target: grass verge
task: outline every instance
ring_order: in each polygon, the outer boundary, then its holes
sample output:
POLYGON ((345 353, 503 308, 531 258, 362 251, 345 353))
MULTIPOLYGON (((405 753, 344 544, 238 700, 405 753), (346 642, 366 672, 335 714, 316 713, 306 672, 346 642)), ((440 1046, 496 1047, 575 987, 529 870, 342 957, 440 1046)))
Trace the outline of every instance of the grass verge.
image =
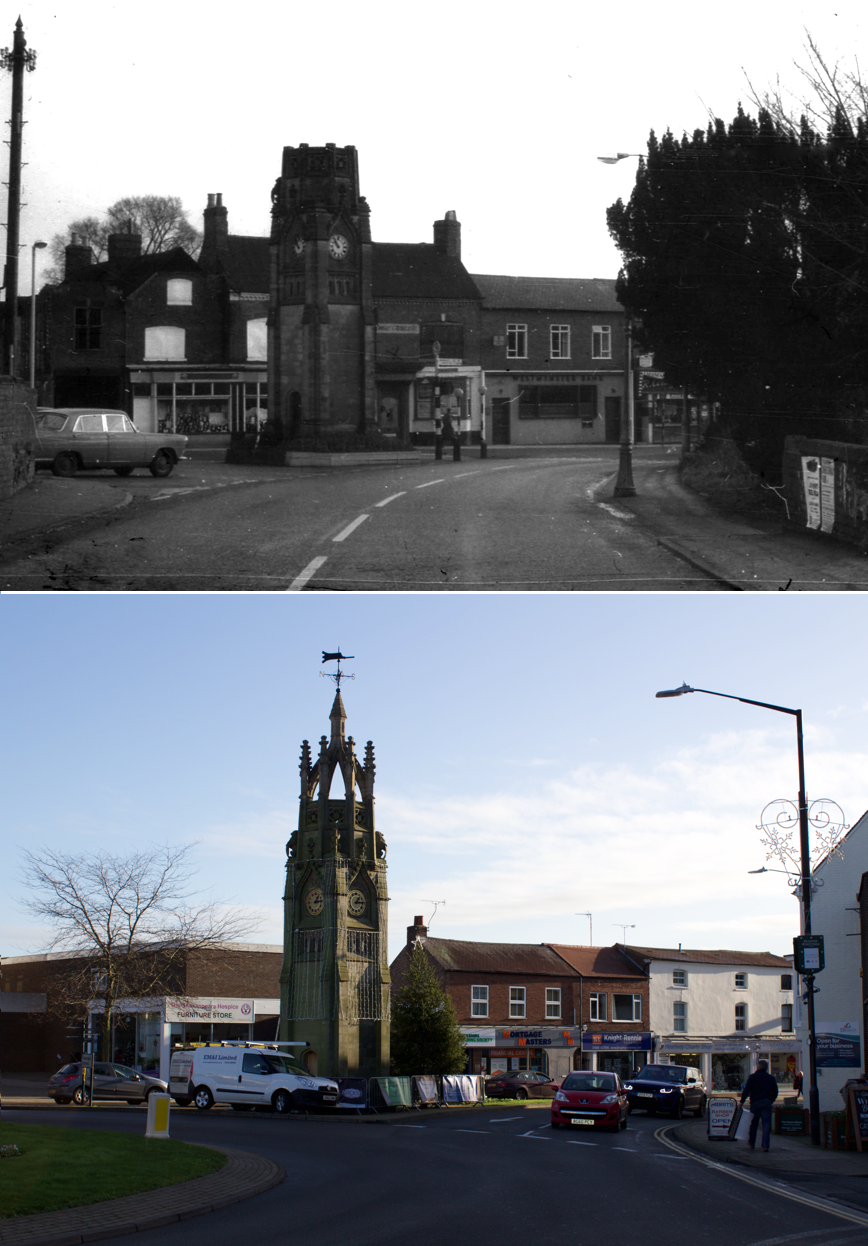
POLYGON ((783 521, 787 510, 780 493, 759 478, 746 464, 735 444, 729 440, 718 439, 695 450, 683 460, 680 470, 681 483, 723 512, 746 519, 783 521))
POLYGON ((97 1203, 170 1185, 218 1171, 226 1162, 226 1156, 219 1152, 169 1139, 149 1139, 136 1135, 46 1126, 0 1123, 0 1146, 17 1145, 21 1155, 0 1157, 0 1219, 97 1203))

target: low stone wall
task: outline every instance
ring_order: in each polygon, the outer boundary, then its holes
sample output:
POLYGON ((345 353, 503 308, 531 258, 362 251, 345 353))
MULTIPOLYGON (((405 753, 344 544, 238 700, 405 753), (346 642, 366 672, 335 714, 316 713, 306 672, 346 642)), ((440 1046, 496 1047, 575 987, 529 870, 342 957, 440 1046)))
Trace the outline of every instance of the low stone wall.
POLYGON ((34 472, 31 448, 34 432, 34 418, 36 410, 36 392, 9 376, 0 376, 0 499, 6 499, 32 480, 34 472))
POLYGON ((791 436, 786 438, 783 460, 784 492, 789 512, 787 522, 793 527, 828 535, 868 551, 868 446, 791 436))

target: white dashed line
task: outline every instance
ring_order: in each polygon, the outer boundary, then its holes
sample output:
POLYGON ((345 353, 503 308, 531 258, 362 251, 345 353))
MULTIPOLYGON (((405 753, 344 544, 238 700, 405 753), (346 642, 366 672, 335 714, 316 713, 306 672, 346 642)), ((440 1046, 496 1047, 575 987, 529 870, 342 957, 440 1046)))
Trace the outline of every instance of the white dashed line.
POLYGON ((342 542, 369 517, 367 514, 361 514, 338 534, 333 539, 333 543, 342 542))
POLYGON ((415 487, 418 489, 421 489, 444 482, 445 478, 442 478, 424 483, 415 487))
POLYGON ((577 1139, 570 1139, 569 1142, 570 1144, 591 1146, 597 1146, 597 1143, 589 1142, 577 1139))
POLYGON ((379 502, 375 504, 375 508, 381 508, 400 497, 406 495, 406 491, 400 492, 385 498, 379 502))
POLYGON ((473 1130, 467 1129, 456 1129, 455 1132, 464 1132, 478 1134, 486 1134, 490 1131, 473 1130))
POLYGON ((424 1129, 427 1127, 426 1126, 420 1125, 408 1125, 401 1124, 393 1127, 405 1128, 424 1129))
POLYGON ((629 1152, 636 1153, 636 1148, 630 1148, 624 1147, 614 1146, 610 1149, 629 1152))
POLYGON ((508 1123, 506 1122, 522 1119, 522 1118, 518 1116, 511 1118, 497 1118, 493 1119, 488 1123, 508 1123))
POLYGON ((300 591, 319 569, 328 559, 324 556, 318 556, 312 560, 296 578, 292 582, 286 591, 290 592, 295 591, 300 591))
POLYGON ((465 472, 457 474, 454 479, 463 478, 480 474, 482 469, 478 469, 474 471, 465 472))

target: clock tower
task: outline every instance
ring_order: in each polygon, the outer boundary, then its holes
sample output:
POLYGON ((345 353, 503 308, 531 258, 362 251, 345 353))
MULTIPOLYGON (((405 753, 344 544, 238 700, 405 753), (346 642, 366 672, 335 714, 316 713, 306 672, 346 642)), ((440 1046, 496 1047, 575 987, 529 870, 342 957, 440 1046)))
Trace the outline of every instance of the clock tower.
POLYGON ((381 1076, 389 1072, 390 978, 388 965, 386 843, 374 827, 374 749, 368 741, 362 762, 356 757, 353 737, 345 738, 346 716, 339 685, 330 714, 331 735, 321 737, 318 755, 314 761, 308 741, 301 745, 299 823, 287 844, 283 969, 281 973, 281 1040, 309 1041, 312 1055, 305 1055, 313 1073, 336 1076, 381 1076))
POLYGON ((374 377, 375 341, 372 289, 372 253, 369 206, 359 193, 358 160, 355 147, 313 146, 284 147, 281 175, 272 190, 271 297, 269 324, 269 406, 287 438, 336 430, 361 431, 374 420, 376 391, 374 377))

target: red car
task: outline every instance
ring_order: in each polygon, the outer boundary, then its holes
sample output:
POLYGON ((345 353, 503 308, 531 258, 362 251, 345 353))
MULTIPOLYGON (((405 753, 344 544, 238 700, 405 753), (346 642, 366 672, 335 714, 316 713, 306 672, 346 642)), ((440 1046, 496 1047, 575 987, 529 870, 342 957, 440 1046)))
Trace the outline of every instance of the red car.
POLYGON ((589 1071, 570 1072, 563 1081, 552 1102, 551 1111, 551 1124, 553 1129, 564 1127, 589 1128, 597 1127, 614 1131, 627 1127, 628 1107, 626 1094, 615 1072, 589 1071))

